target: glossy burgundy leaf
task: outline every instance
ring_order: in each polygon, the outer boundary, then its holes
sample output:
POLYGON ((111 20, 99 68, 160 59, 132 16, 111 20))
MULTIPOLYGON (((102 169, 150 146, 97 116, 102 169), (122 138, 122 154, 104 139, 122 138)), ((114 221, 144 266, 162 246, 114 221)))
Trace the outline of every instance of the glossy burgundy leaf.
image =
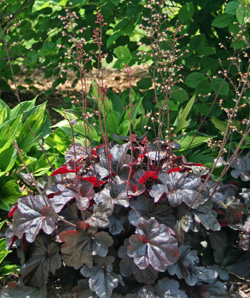
POLYGON ((173 214, 173 210, 168 204, 163 202, 159 204, 155 205, 151 198, 146 198, 145 196, 141 196, 137 198, 137 199, 130 202, 130 206, 132 209, 129 213, 129 220, 132 225, 137 226, 140 221, 140 219, 144 218, 145 219, 149 219, 153 217, 160 223, 164 224, 169 227, 173 228, 176 222, 176 220, 173 214))
POLYGON ((184 291, 180 290, 178 281, 172 280, 166 277, 157 282, 155 286, 145 286, 140 289, 138 293, 139 297, 142 298, 188 298, 184 291))
POLYGON ((129 223, 127 213, 128 215, 128 210, 122 206, 118 205, 115 205, 114 208, 112 215, 109 218, 109 232, 113 235, 117 235, 128 230, 129 230, 130 225, 129 223))
POLYGON ((159 224, 156 219, 152 218, 148 220, 143 220, 137 225, 136 233, 129 238, 130 244, 128 247, 128 255, 133 258, 135 263, 140 269, 144 269, 151 265, 155 270, 159 271, 164 272, 169 265, 173 264, 177 261, 179 254, 178 245, 177 241, 173 236, 174 232, 169 228, 162 224, 159 224))
POLYGON ((248 216, 247 220, 246 220, 244 225, 242 229, 243 233, 241 235, 239 244, 242 249, 245 250, 249 250, 250 248, 250 216, 248 216))
POLYGON ((90 149, 87 149, 83 147, 82 146, 80 143, 75 143, 70 146, 65 156, 66 161, 70 160, 71 159, 75 159, 77 161, 88 158, 91 154, 90 149))
POLYGON ((100 177, 100 179, 103 179, 109 176, 110 174, 115 173, 124 181, 127 179, 129 172, 129 163, 131 162, 131 158, 127 153, 128 150, 130 146, 130 142, 125 144, 121 145, 116 144, 109 150, 110 156, 108 157, 104 146, 102 147, 97 148, 96 152, 99 157, 99 161, 95 166, 95 168, 97 172, 100 177), (107 162, 110 160, 112 165, 112 169, 110 169, 110 163, 107 162))
POLYGON ((179 205, 183 202, 189 206, 194 202, 192 208, 196 208, 200 205, 204 204, 208 198, 202 196, 201 194, 196 198, 198 192, 201 185, 201 177, 189 173, 171 172, 169 175, 165 172, 160 172, 158 178, 162 184, 160 185, 158 184, 153 186, 151 192, 150 190, 150 195, 154 198, 154 202, 158 202, 162 195, 165 193, 169 203, 173 208, 179 205))
POLYGON ((245 156, 236 158, 233 162, 231 167, 234 169, 231 172, 232 177, 236 178, 240 177, 242 181, 246 182, 250 181, 250 150, 245 156))
POLYGON ((115 258, 110 256, 105 257, 107 258, 103 258, 97 257, 95 259, 96 265, 94 265, 91 269, 86 266, 83 266, 80 271, 83 276, 89 277, 89 286, 91 290, 95 292, 98 296, 98 297, 105 298, 110 298, 112 294, 113 290, 113 289, 117 287, 119 282, 123 284, 121 276, 113 272, 113 268, 112 263, 114 262, 115 258))
POLYGON ((154 284, 158 276, 158 272, 149 265, 146 269, 142 270, 137 267, 134 262, 132 258, 127 255, 127 249, 129 244, 129 240, 125 239, 124 243, 125 244, 120 247, 118 252, 118 256, 122 259, 119 264, 121 274, 125 277, 131 276, 133 274, 135 279, 139 282, 141 283, 148 284, 154 284))
POLYGON ((95 193, 93 189, 93 184, 87 181, 83 181, 83 180, 77 178, 73 178, 73 179, 68 178, 63 180, 58 183, 57 182, 57 187, 60 192, 55 195, 50 201, 53 207, 56 212, 60 212, 65 205, 71 200, 74 198, 76 201, 77 206, 80 210, 84 210, 88 208, 89 206, 90 201, 94 198, 95 193))
POLYGON ((105 187, 100 193, 96 194, 95 198, 95 202, 97 203, 102 202, 112 207, 113 208, 115 204, 121 205, 125 207, 128 207, 129 205, 129 199, 127 195, 127 184, 123 183, 118 185, 114 183, 110 186, 106 185, 105 187))
POLYGON ((90 227, 82 221, 78 221, 77 224, 77 231, 70 230, 64 231, 59 234, 59 238, 64 242, 61 249, 62 254, 62 258, 66 265, 73 267, 76 269, 80 268, 84 263, 89 267, 93 266, 92 256, 97 255, 103 257, 107 255, 108 249, 113 243, 112 237, 108 233, 104 232, 97 232, 97 228, 90 227))
POLYGON ((41 229, 47 234, 51 234, 56 228, 57 218, 49 211, 49 207, 46 206, 43 198, 39 195, 33 196, 30 195, 19 198, 18 203, 18 208, 15 212, 13 218, 14 219, 13 224, 13 231, 16 236, 21 239, 24 234, 28 242, 33 242, 41 229))
POLYGON ((12 247, 12 246, 18 238, 18 237, 14 235, 13 230, 13 226, 12 224, 6 229, 5 233, 6 243, 6 250, 10 250, 12 247))
POLYGON ((97 204, 96 203, 93 209, 93 212, 90 217, 86 219, 86 222, 91 226, 95 227, 104 228, 108 226, 109 224, 109 217, 111 216, 113 208, 109 204, 105 204, 101 202, 97 204))
POLYGON ((22 279, 25 285, 29 286, 38 287, 40 288, 44 286, 47 280, 50 271, 54 276, 56 271, 56 270, 60 268, 62 263, 61 261, 61 257, 59 253, 59 245, 54 242, 52 242, 49 238, 44 235, 39 235, 31 246, 28 254, 29 256, 25 263, 21 268, 21 273, 22 279))
POLYGON ((193 286, 199 282, 202 281, 215 280, 213 279, 217 278, 218 274, 214 269, 210 269, 203 266, 199 266, 199 261, 198 252, 194 250, 191 250, 191 247, 187 245, 183 245, 181 246, 180 247, 180 253, 179 260, 174 264, 168 267, 168 272, 172 275, 176 274, 179 279, 180 279, 184 278, 187 284, 191 286, 193 286))

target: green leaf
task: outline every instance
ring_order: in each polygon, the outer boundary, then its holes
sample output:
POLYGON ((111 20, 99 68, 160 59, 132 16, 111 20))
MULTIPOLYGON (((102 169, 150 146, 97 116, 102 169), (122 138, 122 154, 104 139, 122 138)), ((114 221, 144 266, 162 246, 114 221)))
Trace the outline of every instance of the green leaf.
POLYGON ((118 59, 129 59, 131 58, 131 54, 129 48, 128 50, 127 46, 120 46, 116 48, 115 47, 114 52, 118 59))
POLYGON ((129 130, 130 126, 129 120, 126 120, 122 122, 118 129, 119 136, 120 135, 127 136, 129 134, 129 130))
POLYGON ((195 134, 189 134, 180 139, 178 143, 181 145, 181 149, 178 151, 183 151, 187 149, 189 147, 190 149, 198 146, 204 143, 208 142, 209 138, 208 136, 199 135, 199 134, 195 137, 191 145, 190 144, 192 140, 194 135, 195 134), (190 148, 189 146, 190 145, 190 148))
POLYGON ((211 55, 216 53, 215 48, 214 48, 210 46, 201 46, 203 47, 199 47, 197 50, 198 54, 206 56, 209 55, 211 55))
POLYGON ((118 113, 114 111, 113 111, 109 113, 106 118, 107 131, 108 133, 112 133, 116 134, 118 130, 119 124, 117 117, 117 113, 119 118, 119 113, 118 113))
POLYGON ((4 259, 8 254, 12 252, 13 251, 6 251, 6 239, 2 238, 1 240, 0 238, 0 264, 2 263, 4 259))
POLYGON ((212 90, 211 84, 210 83, 207 79, 203 79, 198 85, 196 89, 197 93, 200 94, 205 95, 211 92, 212 90))
POLYGON ((194 50, 198 50, 200 47, 204 46, 206 40, 205 35, 206 34, 200 34, 202 35, 197 35, 193 36, 190 40, 190 48, 194 50))
POLYGON ((195 101, 195 94, 189 101, 184 109, 181 109, 179 112, 178 117, 174 123, 173 125, 175 126, 174 133, 176 134, 181 130, 187 128, 191 120, 192 119, 187 120, 187 117, 195 101))
POLYGON ((116 6, 118 6, 120 2, 120 0, 111 0, 112 3, 116 6))
POLYGON ((179 12, 178 17, 181 23, 182 22, 186 22, 191 19, 194 13, 194 7, 192 2, 187 2, 189 3, 184 4, 181 8, 179 12))
POLYGON ((219 131, 224 132, 226 131, 227 123, 227 121, 222 121, 213 116, 211 117, 211 121, 214 125, 219 131))
POLYGON ((222 28, 229 26, 235 19, 234 16, 224 13, 226 14, 221 14, 215 17, 211 25, 215 27, 222 28))
POLYGON ((152 86, 152 80, 148 78, 142 78, 141 80, 137 82, 137 87, 140 89, 145 89, 143 90, 148 89, 152 86))
MULTIPOLYGON (((33 100, 27 101, 22 102, 21 105, 23 109, 23 111, 27 111, 35 106, 35 101, 36 103, 37 95, 33 100)), ((12 109, 11 108, 10 114, 10 118, 14 118, 20 115, 22 115, 22 111, 19 103, 17 106, 12 109)))
MULTIPOLYGON (((37 138, 44 137, 49 134, 50 130, 50 122, 48 113, 46 109, 46 103, 44 103, 31 109, 26 112, 25 113, 28 122, 33 131, 37 138)), ((17 136, 17 141, 19 146, 23 151, 27 152, 31 149, 30 148, 37 144, 37 143, 26 122, 25 121, 22 125, 21 131, 18 137, 17 136)))
POLYGON ((186 85, 192 88, 197 88, 201 81, 205 78, 204 75, 198 72, 193 72, 187 76, 185 82, 186 85))
POLYGON ((229 86, 227 82, 221 78, 213 78, 212 81, 212 85, 214 92, 219 94, 220 95, 227 95, 229 91, 229 86))
POLYGON ((237 10, 236 13, 236 17, 238 21, 241 25, 245 25, 245 24, 249 23, 250 13, 250 6, 249 8, 249 4, 245 6, 247 7, 244 7, 245 5, 240 6, 237 10))
MULTIPOLYGON (((49 171, 50 167, 48 161, 44 155, 43 153, 42 155, 39 159, 32 163, 28 166, 29 170, 31 171, 34 176, 41 176, 45 174, 49 171)), ((49 155, 48 158, 52 165, 54 163, 56 159, 56 155, 49 155)))
POLYGON ((113 41, 116 41, 118 37, 120 37, 123 33, 122 31, 118 31, 114 33, 108 38, 107 43, 107 48, 115 42, 113 41))
POLYGON ((15 148, 14 147, 10 147, 4 151, 0 153, 0 177, 4 175, 11 170, 14 165, 16 160, 17 152, 15 148))
POLYGON ((237 1, 230 1, 226 6, 225 13, 232 15, 235 15, 238 7, 239 7, 240 3, 237 1))
POLYGON ((2 152, 11 146, 19 132, 19 128, 20 130, 22 116, 21 115, 16 118, 12 119, 11 119, 5 122, 1 125, 0 126, 0 153, 2 152))
POLYGON ((176 86, 174 86, 171 90, 171 95, 172 99, 176 102, 183 102, 188 100, 188 94, 183 88, 176 86))
POLYGON ((15 179, 13 177, 7 176, 2 176, 4 177, 0 177, 0 209, 7 211, 9 211, 10 207, 15 203, 16 203, 18 198, 20 197, 22 193, 20 191, 15 179))
POLYGON ((10 109, 6 103, 0 99, 0 125, 4 123, 5 121, 9 120, 10 113, 10 109))

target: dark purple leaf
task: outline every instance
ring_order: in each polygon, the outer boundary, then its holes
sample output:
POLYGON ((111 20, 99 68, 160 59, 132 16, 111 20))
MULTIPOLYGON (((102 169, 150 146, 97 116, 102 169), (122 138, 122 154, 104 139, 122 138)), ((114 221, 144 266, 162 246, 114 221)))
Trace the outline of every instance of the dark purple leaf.
POLYGON ((196 208, 200 205, 204 204, 208 198, 203 197, 201 193, 196 199, 198 192, 201 185, 201 178, 198 176, 190 173, 170 172, 172 173, 160 172, 158 178, 162 184, 153 185, 152 189, 149 194, 154 198, 155 203, 159 201, 163 194, 166 194, 169 203, 173 208, 179 205, 183 202, 190 207, 196 197, 195 202, 191 208, 196 208))
POLYGON ((244 250, 250 250, 250 216, 248 216, 247 220, 246 220, 244 225, 243 228, 243 232, 240 238, 240 242, 239 243, 240 247, 244 250))
POLYGON ((149 219, 153 217, 160 223, 164 224, 169 227, 173 228, 176 222, 175 218, 172 213, 173 213, 173 209, 167 204, 166 203, 154 204, 153 200, 144 196, 140 196, 135 200, 131 201, 130 206, 133 210, 132 209, 129 213, 129 220, 132 225, 136 226, 140 222, 140 218, 149 219))
POLYGON ((141 283, 148 284, 153 284, 156 280, 158 276, 158 272, 155 270, 149 265, 146 269, 142 270, 137 267, 134 263, 133 258, 129 257, 127 254, 127 248, 129 244, 129 240, 125 238, 124 244, 119 248, 118 255, 122 259, 119 264, 121 274, 125 277, 131 276, 133 274, 135 279, 139 282, 141 283))
POLYGON ((95 168, 97 172, 101 179, 107 178, 106 177, 110 174, 112 174, 109 172, 115 173, 124 181, 126 181, 129 173, 129 163, 131 162, 131 158, 127 153, 128 150, 130 146, 130 143, 128 143, 121 145, 121 146, 117 144, 110 149, 109 152, 110 156, 108 157, 106 153, 106 150, 104 146, 97 148, 96 152, 99 157, 100 161, 95 165, 95 168), (112 169, 109 169, 108 162, 108 160, 111 158, 112 169))
POLYGON ((210 298, 214 298, 216 297, 220 298, 224 297, 228 297, 228 294, 226 285, 219 281, 214 282, 216 283, 204 284, 199 284, 199 286, 202 297, 210 298))
POLYGON ((44 286, 41 288, 28 287, 24 285, 20 284, 18 284, 15 282, 9 282, 7 286, 8 287, 3 288, 0 294, 1 294, 1 298, 25 298, 30 297, 41 298, 45 298, 47 297, 47 293, 46 286, 44 286))
POLYGON ((129 199, 127 195, 127 184, 123 183, 118 185, 117 184, 113 184, 111 187, 107 185, 105 187, 100 193, 96 194, 95 198, 95 202, 98 203, 102 202, 106 205, 110 206, 112 209, 112 211, 115 204, 127 207, 129 206, 129 199))
POLYGON ((240 177, 242 181, 243 181, 245 182, 250 181, 250 150, 245 156, 236 158, 236 160, 234 160, 231 167, 234 169, 231 172, 232 177, 236 178, 240 177))
POLYGON ((81 159, 85 159, 92 155, 90 149, 83 148, 81 144, 80 143, 76 143, 72 145, 71 145, 67 152, 65 156, 65 160, 68 161, 71 159, 76 159, 74 160, 79 161, 81 159))
MULTIPOLYGON (((238 187, 233 184, 226 184, 228 185, 223 185, 217 188, 215 193, 213 195, 211 199, 214 202, 220 206, 222 206, 224 205, 220 203, 224 203, 225 201, 228 197, 236 195, 236 194, 238 191, 238 187)), ((214 189, 212 186, 209 191, 211 195, 213 193, 214 189)))
POLYGON ((91 227, 87 224, 80 220, 77 224, 77 231, 70 230, 64 231, 60 233, 59 237, 64 243, 61 249, 62 254, 62 258, 66 265, 74 267, 76 269, 80 268, 84 263, 89 267, 93 266, 92 256, 97 255, 103 257, 107 255, 108 249, 113 243, 112 237, 108 233, 104 232, 97 232, 97 228, 91 227))
POLYGON ((58 183, 56 185, 59 191, 50 201, 53 207, 56 212, 60 212, 65 205, 72 199, 75 198, 77 206, 80 210, 84 210, 88 208, 89 206, 90 201, 94 198, 95 193, 93 188, 93 184, 87 181, 83 181, 83 180, 77 178, 73 178, 73 179, 68 178, 68 179, 63 180, 58 183))
POLYGON ((215 270, 207 268, 202 266, 198 266, 199 260, 198 256, 197 255, 198 252, 190 249, 191 247, 187 245, 182 245, 184 246, 180 246, 180 253, 179 260, 174 264, 168 267, 168 272, 172 275, 176 274, 179 279, 180 279, 184 278, 187 284, 191 286, 194 286, 197 282, 202 281, 210 280, 211 279, 215 279, 218 275, 218 274, 215 270))
POLYGON ((109 232, 113 235, 117 235, 126 230, 127 230, 130 225, 128 219, 127 213, 128 213, 127 209, 122 206, 118 205, 115 205, 114 208, 113 212, 109 219, 109 232))
POLYGON ((156 219, 152 218, 151 219, 142 221, 137 225, 136 233, 129 238, 130 244, 128 247, 128 255, 133 258, 135 263, 140 269, 144 269, 151 265, 155 270, 159 271, 164 272, 169 265, 173 264, 177 261, 179 253, 177 240, 172 236, 174 233, 171 229, 162 224, 159 224, 156 219))
POLYGON ((139 290, 138 295, 142 298, 187 298, 187 296, 184 291, 180 290, 178 281, 172 280, 166 277, 157 282, 155 286, 145 286, 139 290))
POLYGON ((98 263, 91 268, 91 269, 84 265, 81 269, 80 271, 83 276, 88 277, 89 277, 89 286, 91 290, 95 292, 98 296, 99 297, 103 298, 107 298, 111 297, 113 289, 117 287, 119 282, 123 283, 122 282, 122 278, 121 276, 114 273, 112 263, 114 262, 115 258, 110 256, 105 257, 107 258, 95 257, 95 262, 98 263))
POLYGON ((187 215, 186 216, 187 209, 182 204, 179 208, 179 215, 181 219, 180 218, 179 224, 179 228, 183 229, 186 233, 189 229, 190 230, 194 232, 198 232, 200 228, 201 223, 206 230, 218 231, 222 228, 221 227, 217 219, 217 215, 216 211, 212 210, 212 202, 208 200, 205 204, 200 206, 196 209, 191 209, 187 215))
POLYGON ((237 276, 244 278, 248 277, 250 274, 250 250, 245 252, 238 258, 238 260, 232 264, 225 266, 226 270, 227 270, 230 272, 231 272, 237 276))
POLYGON ((109 217, 112 213, 112 206, 111 206, 108 204, 107 204, 100 202, 94 206, 92 215, 88 218, 87 219, 86 221, 90 226, 104 228, 108 226, 109 224, 109 217))
POLYGON ((56 226, 57 218, 49 211, 49 207, 47 207, 43 199, 40 195, 33 196, 30 195, 19 198, 18 203, 18 208, 15 212, 13 216, 14 221, 13 222, 13 231, 16 236, 21 239, 25 233, 26 240, 29 242, 33 242, 41 229, 47 234, 51 234, 55 230, 56 226))
POLYGON ((225 220, 229 223, 227 224, 238 224, 241 220, 243 215, 244 207, 243 203, 241 203, 240 199, 236 199, 236 198, 232 196, 233 197, 228 197, 225 202, 224 205, 226 208, 225 220))
POLYGON ((44 286, 47 281, 48 276, 50 271, 55 276, 55 271, 60 268, 62 263, 61 261, 61 257, 59 253, 59 245, 51 241, 47 236, 43 235, 39 235, 31 246, 28 254, 29 256, 25 263, 21 268, 21 273, 22 279, 25 285, 29 286, 38 287, 40 288, 44 286))

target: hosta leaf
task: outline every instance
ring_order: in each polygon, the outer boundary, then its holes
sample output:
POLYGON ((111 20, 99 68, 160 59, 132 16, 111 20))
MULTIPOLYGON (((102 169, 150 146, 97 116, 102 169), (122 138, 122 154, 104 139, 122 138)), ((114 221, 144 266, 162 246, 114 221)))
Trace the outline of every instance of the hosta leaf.
POLYGON ((116 258, 109 256, 105 258, 96 257, 95 260, 97 264, 98 265, 94 265, 91 269, 86 266, 83 266, 80 271, 82 275, 86 277, 90 277, 89 280, 89 286, 91 290, 95 292, 98 296, 99 297, 103 298, 107 298, 111 297, 113 289, 117 287, 119 281, 122 282, 122 280, 121 276, 116 274, 113 271, 112 264, 116 258))
POLYGON ((62 258, 66 265, 74 267, 75 269, 79 269, 84 263, 89 267, 93 266, 92 256, 97 255, 103 257, 107 255, 108 249, 113 243, 112 237, 108 233, 104 232, 100 232, 98 233, 96 228, 92 228, 90 227, 82 221, 78 221, 77 224, 76 231, 72 230, 63 231, 59 234, 59 238, 64 242, 61 249, 62 254, 62 258))
POLYGON ((61 267, 61 257, 59 253, 59 245, 54 242, 50 241, 49 237, 43 235, 39 235, 36 240, 32 245, 29 251, 29 257, 21 268, 21 273, 22 279, 25 285, 42 288, 47 281, 48 276, 50 271, 54 276, 56 271, 61 267))
POLYGON ((13 222, 13 229, 14 233, 17 237, 21 239, 25 232, 25 237, 28 242, 33 242, 41 229, 47 234, 51 234, 55 230, 56 226, 57 218, 49 211, 49 207, 47 207, 43 199, 40 195, 33 196, 29 195, 19 198, 18 203, 18 208, 15 212, 13 216, 14 221, 13 222))
POLYGON ((184 245, 180 247, 180 256, 178 262, 168 267, 168 272, 172 275, 176 274, 177 275, 179 279, 184 278, 187 284, 191 286, 194 286, 197 282, 202 281, 206 281, 215 279, 218 275, 218 273, 213 269, 209 269, 205 267, 201 266, 198 266, 199 260, 198 256, 197 255, 198 252, 190 249, 192 247, 185 245, 184 245))
POLYGON ((1 298, 23 298, 32 297, 41 298, 45 298, 47 297, 47 293, 46 286, 44 286, 41 288, 29 287, 13 282, 9 282, 7 286, 1 291, 1 298))
POLYGON ((132 225, 136 226, 140 222, 140 218, 149 219, 153 217, 160 223, 172 228, 175 224, 176 220, 173 214, 173 210, 170 206, 165 203, 162 203, 155 205, 151 198, 147 198, 144 196, 140 196, 135 200, 131 201, 130 206, 133 210, 130 210, 129 215, 129 220, 132 225))
POLYGON ((168 266, 176 262, 179 254, 178 245, 177 241, 173 236, 173 231, 164 225, 158 223, 156 219, 152 218, 148 220, 143 220, 137 225, 136 233, 129 238, 130 244, 128 247, 128 255, 133 258, 135 263, 140 269, 144 269, 151 265, 155 270, 159 271, 164 272, 168 266))
POLYGON ((93 184, 87 181, 82 180, 77 178, 72 178, 74 179, 67 178, 56 184, 57 188, 60 192, 54 196, 50 201, 53 207, 56 212, 60 212, 62 209, 71 199, 75 198, 77 206, 80 210, 84 210, 88 208, 90 202, 94 197, 95 192, 94 192, 93 188, 93 184))
POLYGON ((142 298, 187 298, 187 296, 184 291, 180 290, 179 289, 179 285, 178 281, 172 280, 166 277, 157 282, 155 286, 145 286, 139 290, 138 295, 142 298))

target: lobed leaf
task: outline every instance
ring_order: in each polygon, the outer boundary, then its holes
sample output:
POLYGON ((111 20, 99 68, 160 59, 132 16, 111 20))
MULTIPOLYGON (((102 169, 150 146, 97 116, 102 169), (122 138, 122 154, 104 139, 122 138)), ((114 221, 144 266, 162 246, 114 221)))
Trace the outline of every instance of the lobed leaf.
POLYGON ((14 221, 13 222, 13 231, 16 236, 20 239, 25 235, 26 240, 29 242, 33 242, 41 229, 47 234, 51 234, 56 229, 56 225, 57 219, 49 210, 50 207, 46 206, 46 205, 43 199, 40 195, 32 196, 33 195, 24 196, 18 199, 18 207, 13 216, 14 221))
POLYGON ((147 220, 142 220, 138 225, 136 229, 136 234, 133 234, 129 239, 130 244, 128 247, 128 256, 132 257, 135 263, 140 269, 144 269, 151 265, 155 270, 159 271, 164 272, 169 265, 173 264, 177 261, 179 253, 177 240, 172 236, 174 233, 171 229, 162 224, 160 224, 153 218, 147 220))

